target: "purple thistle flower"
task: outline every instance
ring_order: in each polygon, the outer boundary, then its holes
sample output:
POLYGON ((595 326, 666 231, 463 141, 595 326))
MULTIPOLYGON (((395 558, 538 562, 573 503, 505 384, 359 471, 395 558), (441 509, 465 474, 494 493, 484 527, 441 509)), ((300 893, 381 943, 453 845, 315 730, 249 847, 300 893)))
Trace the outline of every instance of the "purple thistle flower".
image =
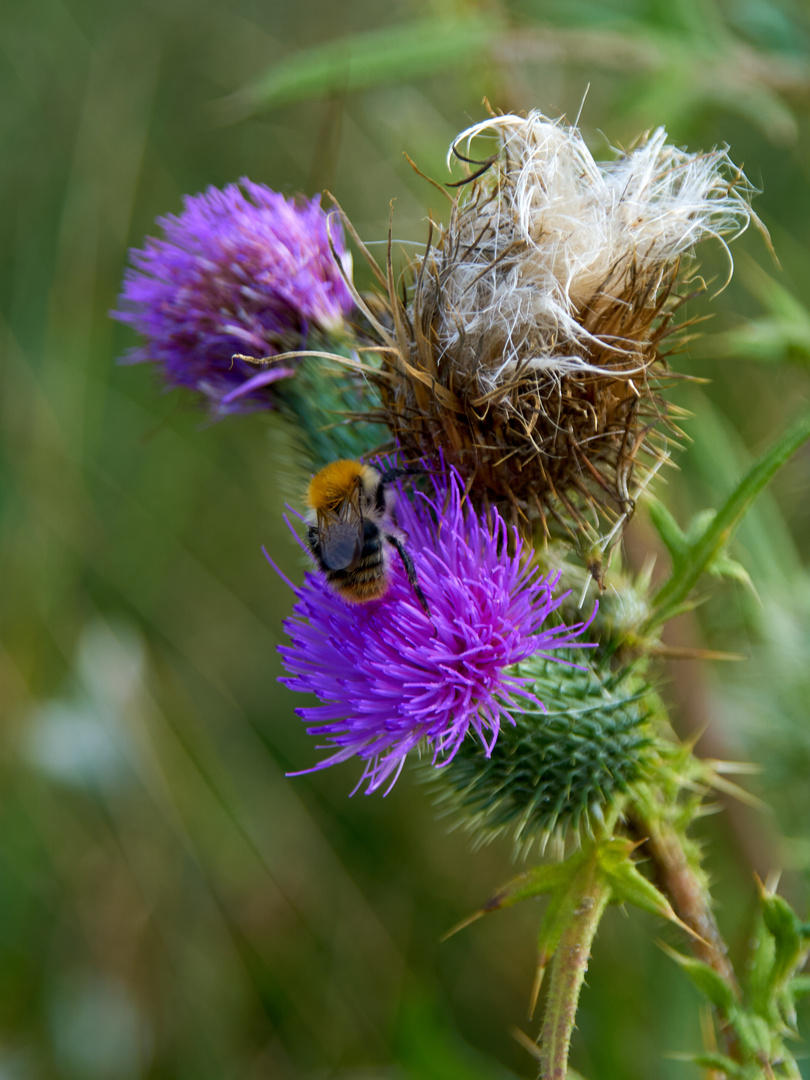
POLYGON ((322 574, 308 573, 302 586, 293 588, 297 598, 292 617, 284 623, 293 644, 278 649, 291 677, 280 680, 291 689, 314 693, 323 704, 295 710, 333 753, 306 773, 358 756, 366 764, 359 785, 367 780, 367 794, 398 777, 407 754, 424 739, 432 746, 433 764, 449 764, 468 732, 479 740, 488 758, 503 722, 514 723, 512 713, 523 701, 542 706, 524 687, 531 680, 516 673, 515 665, 537 654, 551 658, 554 650, 572 647, 594 617, 572 626, 543 626, 567 595, 552 597, 560 573, 542 574, 531 566, 517 530, 512 531, 514 554, 507 551, 511 532, 495 509, 483 517, 464 498, 464 483, 455 471, 434 483, 434 495, 415 492, 413 500, 401 498, 397 506, 397 523, 404 532, 432 618, 425 615, 398 559, 391 559, 389 589, 380 600, 350 605, 327 586, 322 574))
POLYGON ((319 197, 296 203, 262 185, 244 179, 221 190, 211 187, 203 194, 185 197, 183 213, 156 219, 166 239, 146 238, 145 247, 129 252, 133 268, 126 271, 118 310, 110 314, 145 335, 146 343, 128 355, 130 362, 154 361, 162 365, 168 385, 195 388, 207 397, 215 413, 273 407, 271 383, 294 374, 293 366, 258 368, 230 358, 235 352, 261 357, 304 348, 311 326, 326 332, 338 331, 354 303, 330 248, 330 236, 345 273, 350 276, 351 262, 336 215, 331 218, 321 209, 319 197))

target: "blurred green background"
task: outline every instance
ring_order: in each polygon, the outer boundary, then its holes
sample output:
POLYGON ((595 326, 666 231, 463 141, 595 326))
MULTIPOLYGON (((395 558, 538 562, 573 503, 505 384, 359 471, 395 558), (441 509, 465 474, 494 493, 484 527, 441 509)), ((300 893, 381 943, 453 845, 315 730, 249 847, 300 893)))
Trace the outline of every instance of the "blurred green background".
MULTIPOLYGON (((537 1034, 527 1015, 538 908, 496 915, 441 944, 439 937, 515 871, 508 846, 472 852, 465 837, 436 821, 425 793, 407 772, 389 797, 347 797, 360 772, 352 766, 288 780, 284 773, 316 761, 274 653, 292 597, 261 556, 263 543, 291 576, 302 574, 302 559, 280 518, 284 500, 297 501, 305 476, 278 421, 261 415, 209 424, 189 397, 164 393, 152 368, 115 366, 134 336, 106 316, 115 303, 128 246, 139 245, 159 214, 179 211, 182 196, 247 175, 286 193, 332 190, 367 242, 385 238, 392 197, 397 240, 424 241, 428 208, 445 211, 440 196, 407 165, 404 150, 430 175, 445 180, 444 152, 456 133, 494 107, 576 116, 587 91, 580 124, 597 157, 660 123, 689 150, 725 143, 763 193, 755 205, 771 232, 781 268, 754 230, 735 244, 736 279, 720 296, 690 303, 688 315, 715 314, 678 365, 712 384, 677 387, 692 439, 664 493, 684 526, 693 512, 716 504, 752 458, 808 405, 810 354, 810 14, 803 0, 669 0, 335 3, 318 0, 6 0, 0 9, 2 362, 0 682, 0 1080, 172 1078, 459 1080, 534 1076, 535 1065, 514 1031, 537 1034)), ((733 551, 749 569, 757 594, 724 582, 694 617, 672 628, 672 642, 741 652, 741 664, 670 664, 661 677, 678 728, 706 754, 756 760, 763 772, 747 784, 774 812, 730 804, 702 830, 723 926, 737 960, 747 944, 754 905, 753 873, 784 867, 783 889, 804 914, 810 862, 810 454, 803 452, 783 471, 740 532, 733 551)), ((636 912, 610 911, 598 936, 572 1061, 589 1080, 697 1076, 693 1067, 664 1055, 701 1048, 699 998, 654 942, 670 931, 636 912)), ((641 514, 628 540, 635 559, 656 546, 641 514)), ((700 253, 704 273, 722 280, 726 264, 722 251, 700 253)))

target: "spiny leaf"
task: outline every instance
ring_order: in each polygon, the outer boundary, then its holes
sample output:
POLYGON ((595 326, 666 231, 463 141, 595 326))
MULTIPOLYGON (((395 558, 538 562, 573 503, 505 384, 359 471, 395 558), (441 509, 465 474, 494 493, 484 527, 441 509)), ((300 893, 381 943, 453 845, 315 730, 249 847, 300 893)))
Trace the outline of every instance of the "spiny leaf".
POLYGON ((564 862, 531 868, 510 881, 500 889, 485 903, 483 907, 458 923, 443 936, 444 941, 485 915, 498 910, 512 906, 522 901, 551 893, 564 888, 573 876, 585 857, 583 852, 579 852, 564 862))
POLYGON ((806 945, 802 931, 803 925, 789 904, 783 898, 768 890, 759 882, 761 908, 764 923, 774 942, 774 956, 770 980, 771 986, 777 988, 792 975, 803 959, 806 951, 806 945))
POLYGON ((683 1060, 687 1060, 704 1069, 717 1071, 723 1073, 728 1077, 743 1080, 748 1076, 747 1069, 729 1057, 720 1053, 704 1053, 694 1055, 677 1055, 683 1060))
POLYGON ((530 998, 529 1016, 533 1016, 546 968, 556 950, 565 927, 568 915, 568 908, 566 904, 566 893, 561 889, 551 895, 545 910, 538 935, 538 949, 535 976, 530 998))
POLYGON ((640 873, 630 858, 631 853, 637 845, 627 839, 619 838, 607 842, 598 849, 601 868, 610 883, 612 891, 612 903, 628 902, 645 911, 671 921, 683 929, 691 936, 700 940, 700 936, 677 916, 666 897, 646 878, 640 873))
POLYGON ((585 859, 585 852, 578 852, 563 862, 535 867, 518 876, 500 890, 488 901, 483 910, 489 912, 513 905, 523 900, 547 894, 568 884, 585 859))
POLYGON ((673 562, 681 558, 688 548, 688 544, 686 536, 673 515, 663 502, 652 498, 649 503, 649 513, 651 521, 672 558, 673 562))
POLYGON ((693 983, 716 1008, 725 1016, 729 1016, 733 1011, 736 1004, 736 996, 733 990, 725 980, 712 968, 707 964, 695 958, 686 956, 673 949, 662 942, 661 947, 681 968, 688 976, 693 983))
MULTIPOLYGON (((673 572, 684 567, 689 560, 690 554, 700 542, 716 517, 716 512, 712 509, 703 510, 694 515, 686 532, 682 531, 669 510, 660 503, 651 503, 650 510, 651 519, 670 554, 673 566, 673 572)), ((711 561, 706 567, 706 572, 718 577, 730 578, 737 581, 756 594, 756 590, 746 569, 728 554, 723 546, 714 553, 711 561)))
POLYGON ((738 1039, 743 1057, 753 1061, 772 1061, 774 1045, 779 1042, 776 1038, 771 1026, 766 1019, 749 1011, 740 1009, 736 1011, 733 1017, 733 1027, 738 1039))

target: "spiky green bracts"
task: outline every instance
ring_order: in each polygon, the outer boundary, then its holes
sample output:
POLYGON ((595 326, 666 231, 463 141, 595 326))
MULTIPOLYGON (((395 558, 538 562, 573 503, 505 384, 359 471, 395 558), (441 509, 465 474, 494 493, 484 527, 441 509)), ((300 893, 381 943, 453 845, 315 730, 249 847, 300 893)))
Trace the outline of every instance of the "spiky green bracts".
POLYGON ((550 838, 564 839, 572 833, 592 831, 592 824, 618 812, 632 783, 649 774, 657 755, 653 723, 657 700, 641 678, 627 672, 612 674, 585 662, 579 653, 569 666, 553 665, 539 656, 520 665, 520 675, 531 677, 527 688, 546 708, 530 707, 513 713, 513 724, 502 725, 499 737, 488 758, 470 740, 461 746, 455 760, 437 774, 439 805, 459 819, 482 842, 504 834, 511 835, 519 848, 527 849, 536 843, 544 849, 550 838))

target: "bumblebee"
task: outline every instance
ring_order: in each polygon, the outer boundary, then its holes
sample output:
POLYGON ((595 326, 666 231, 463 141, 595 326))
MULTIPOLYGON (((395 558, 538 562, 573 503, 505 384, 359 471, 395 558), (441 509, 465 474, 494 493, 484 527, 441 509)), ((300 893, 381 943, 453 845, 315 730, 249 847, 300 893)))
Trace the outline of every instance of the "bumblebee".
POLYGON ((381 597, 388 587, 389 548, 395 550, 403 564, 409 581, 424 611, 429 615, 427 601, 419 585, 414 565, 393 520, 394 494, 389 485, 400 476, 412 473, 409 469, 393 468, 383 473, 359 461, 344 459, 331 463, 314 475, 308 486, 306 500, 311 512, 306 539, 308 547, 330 586, 350 603, 362 603, 381 597))

